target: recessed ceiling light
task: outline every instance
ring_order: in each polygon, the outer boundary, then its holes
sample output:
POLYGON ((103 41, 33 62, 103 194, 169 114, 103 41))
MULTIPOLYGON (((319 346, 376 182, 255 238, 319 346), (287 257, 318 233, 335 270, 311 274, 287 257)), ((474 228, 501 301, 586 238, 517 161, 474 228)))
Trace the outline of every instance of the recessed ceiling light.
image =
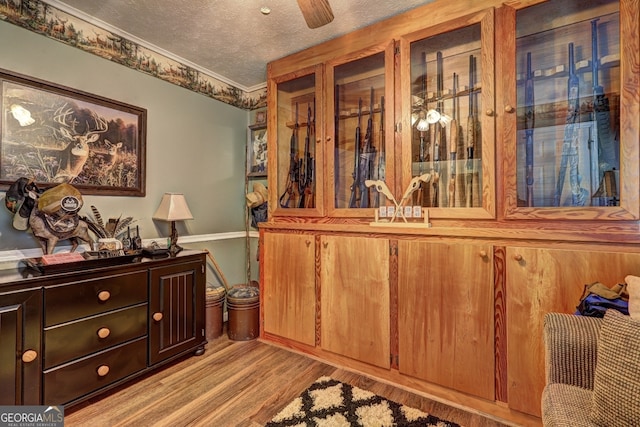
POLYGON ((264 6, 260 8, 260 12, 265 15, 267 15, 271 13, 271 9, 269 7, 265 6, 264 6))

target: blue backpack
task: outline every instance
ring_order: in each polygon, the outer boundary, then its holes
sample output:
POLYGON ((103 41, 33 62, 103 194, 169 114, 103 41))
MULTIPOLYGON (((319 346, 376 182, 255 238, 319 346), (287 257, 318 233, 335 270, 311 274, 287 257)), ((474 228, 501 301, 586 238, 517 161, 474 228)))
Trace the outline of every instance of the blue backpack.
POLYGON ((579 315, 602 318, 607 309, 614 309, 626 315, 629 315, 628 308, 628 294, 626 290, 626 284, 616 284, 613 288, 609 288, 599 282, 586 285, 575 315, 579 315))

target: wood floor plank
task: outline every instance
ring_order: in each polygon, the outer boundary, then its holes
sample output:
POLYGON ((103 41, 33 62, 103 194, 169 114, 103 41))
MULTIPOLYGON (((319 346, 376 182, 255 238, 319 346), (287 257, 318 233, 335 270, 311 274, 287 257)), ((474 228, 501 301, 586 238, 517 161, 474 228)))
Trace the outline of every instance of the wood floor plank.
POLYGON ((254 427, 263 426, 279 411, 321 376, 329 376, 393 400, 458 423, 466 427, 499 427, 505 425, 477 414, 461 410, 342 368, 330 365, 316 359, 256 340, 243 342, 231 341, 225 335, 207 344, 205 354, 198 357, 185 357, 149 374, 83 403, 65 409, 65 426, 70 427, 80 426, 139 427, 151 426, 254 427))

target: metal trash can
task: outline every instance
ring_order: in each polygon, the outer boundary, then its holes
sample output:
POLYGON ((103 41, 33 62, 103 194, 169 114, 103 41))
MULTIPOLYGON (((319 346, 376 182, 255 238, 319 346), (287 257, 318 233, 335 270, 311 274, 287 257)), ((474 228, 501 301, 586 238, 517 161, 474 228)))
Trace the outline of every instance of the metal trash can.
POLYGON ((213 340, 219 337, 223 334, 223 308, 225 299, 226 291, 223 286, 207 283, 206 294, 206 301, 205 305, 206 309, 206 322, 205 326, 206 332, 206 339, 209 341, 213 340))
POLYGON ((237 341, 245 341, 254 339, 259 336, 259 310, 260 306, 259 291, 258 287, 242 284, 238 285, 234 285, 229 291, 227 295, 228 329, 227 330, 229 339, 237 341))

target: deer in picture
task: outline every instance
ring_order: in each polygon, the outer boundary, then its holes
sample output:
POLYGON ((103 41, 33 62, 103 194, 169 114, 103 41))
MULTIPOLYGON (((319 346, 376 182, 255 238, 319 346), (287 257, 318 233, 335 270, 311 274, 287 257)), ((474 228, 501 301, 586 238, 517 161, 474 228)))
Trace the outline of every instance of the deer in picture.
POLYGON ((57 34, 64 37, 66 26, 67 21, 68 23, 68 19, 63 19, 56 15, 56 17, 57 21, 53 23, 51 33, 55 36, 57 34))
POLYGON ((120 153, 119 150, 123 145, 122 141, 116 144, 112 143, 106 139, 104 141, 107 148, 107 152, 104 157, 104 165, 105 170, 111 170, 115 164, 119 161, 119 157, 120 153))
POLYGON ((106 50, 109 48, 108 41, 100 38, 102 34, 99 33, 94 30, 92 30, 96 37, 95 39, 95 43, 97 47, 102 49, 106 50))
POLYGON ((90 144, 98 140, 101 134, 108 130, 107 121, 103 118, 92 112, 91 115, 95 122, 95 129, 91 129, 88 122, 84 134, 77 134, 75 131, 75 123, 67 123, 67 117, 73 113, 73 109, 68 109, 64 112, 61 108, 56 111, 54 120, 61 125, 59 129, 61 135, 71 142, 60 153, 60 168, 54 177, 53 182, 63 183, 61 182, 71 183, 81 172, 89 156, 90 144))

